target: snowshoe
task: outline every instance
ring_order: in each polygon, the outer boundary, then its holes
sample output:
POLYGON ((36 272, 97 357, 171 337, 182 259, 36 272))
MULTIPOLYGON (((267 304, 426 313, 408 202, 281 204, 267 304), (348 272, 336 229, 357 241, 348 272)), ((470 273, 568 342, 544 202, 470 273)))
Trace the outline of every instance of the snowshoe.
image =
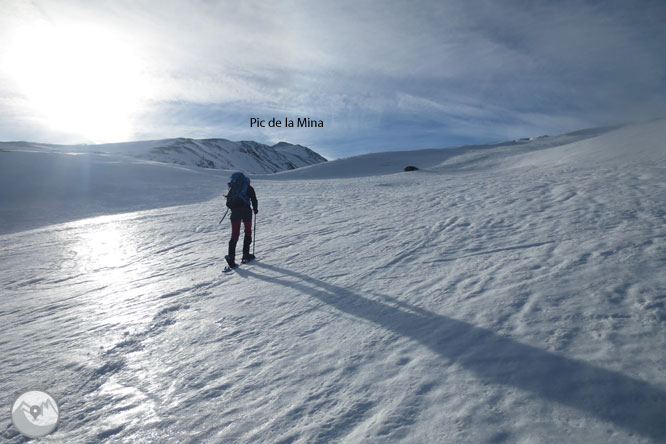
POLYGON ((224 257, 228 265, 229 270, 230 269, 234 269, 238 267, 238 264, 235 263, 234 258, 228 255, 224 257))

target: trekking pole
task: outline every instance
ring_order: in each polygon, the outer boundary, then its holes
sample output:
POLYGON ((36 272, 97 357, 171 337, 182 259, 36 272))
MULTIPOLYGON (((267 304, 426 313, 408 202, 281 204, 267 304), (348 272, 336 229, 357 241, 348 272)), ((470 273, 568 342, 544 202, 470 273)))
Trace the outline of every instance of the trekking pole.
POLYGON ((255 253, 256 235, 256 226, 257 214, 255 214, 254 220, 254 224, 253 243, 253 248, 252 255, 256 254, 255 253))
MULTIPOLYGON (((227 209, 224 214, 223 217, 218 224, 221 224, 224 219, 226 216, 229 210, 228 206, 227 209)), ((224 194, 221 196, 225 198, 228 196, 224 194)), ((228 188, 230 189, 227 192, 228 194, 231 189, 231 187, 228 188)))
POLYGON ((229 210, 228 207, 226 211, 223 216, 223 217, 218 224, 221 224, 224 219, 226 216, 229 210))

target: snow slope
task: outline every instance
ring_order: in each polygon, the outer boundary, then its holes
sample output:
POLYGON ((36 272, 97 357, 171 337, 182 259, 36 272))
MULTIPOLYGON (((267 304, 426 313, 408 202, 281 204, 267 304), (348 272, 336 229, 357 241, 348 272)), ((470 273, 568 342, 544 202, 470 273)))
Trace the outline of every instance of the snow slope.
MULTIPOLYGON (((543 139, 447 152, 378 153, 356 177, 337 178, 354 163, 347 159, 254 181, 260 203, 257 227, 257 262, 229 275, 220 273, 230 227, 218 224, 222 205, 218 200, 98 217, 0 236, 0 284, 2 288, 0 354, 0 404, 10 405, 18 391, 45 388, 60 402, 62 415, 58 430, 44 441, 76 443, 207 442, 327 443, 331 442, 580 443, 657 443, 666 441, 666 176, 666 120, 561 137, 561 144, 543 139), (389 164, 401 167, 406 159, 426 171, 386 174, 389 164)), ((4 415, 0 420, 0 438, 11 443, 24 442, 4 415)))
MULTIPOLYGON (((440 148, 373 153, 341 159, 334 162, 315 164, 293 171, 285 171, 271 175, 257 175, 256 177, 270 178, 275 180, 288 179, 322 179, 363 177, 390 174, 404 171, 405 166, 417 166, 421 171, 455 173, 481 167, 487 169, 495 167, 500 163, 517 155, 580 142, 611 132, 615 128, 598 128, 579 131, 555 137, 542 136, 538 138, 525 139, 486 145, 471 145, 444 149, 440 148)), ((537 163, 540 158, 534 158, 537 163)))
POLYGON ((0 204, 0 234, 20 231, 52 224, 101 215, 163 207, 208 200, 220 194, 228 173, 183 168, 161 163, 94 153, 78 154, 74 153, 22 151, 0 151, 0 204))

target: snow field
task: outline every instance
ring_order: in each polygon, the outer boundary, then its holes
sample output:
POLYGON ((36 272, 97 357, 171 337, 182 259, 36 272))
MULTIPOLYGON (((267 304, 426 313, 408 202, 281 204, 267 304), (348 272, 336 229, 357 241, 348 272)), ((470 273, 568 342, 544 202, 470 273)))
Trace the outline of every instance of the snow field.
MULTIPOLYGON (((566 442, 623 443, 663 442, 666 437, 665 323, 666 319, 666 227, 663 134, 664 122, 606 133, 558 147, 511 146, 465 152, 457 158, 434 159, 427 171, 357 178, 322 180, 335 163, 292 172, 320 169, 319 180, 253 180, 261 204, 257 225, 257 262, 230 274, 221 274, 229 232, 228 221, 217 225, 223 211, 222 200, 90 219, 0 236, 3 298, 0 320, 11 328, 0 340, 0 402, 9 405, 14 392, 37 385, 49 390, 61 404, 61 423, 46 442, 253 442, 296 443, 355 442, 557 443, 566 442), (623 144, 640 139, 641 150, 621 156, 623 144)), ((7 442, 23 442, 5 417, 0 424, 0 434, 7 442)))

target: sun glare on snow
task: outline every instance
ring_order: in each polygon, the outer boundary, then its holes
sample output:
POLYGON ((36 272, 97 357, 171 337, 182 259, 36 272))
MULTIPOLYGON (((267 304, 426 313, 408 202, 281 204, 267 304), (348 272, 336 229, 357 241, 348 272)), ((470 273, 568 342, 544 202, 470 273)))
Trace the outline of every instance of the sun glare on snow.
POLYGON ((147 96, 148 83, 144 77, 139 58, 135 55, 129 42, 117 35, 98 27, 80 25, 58 26, 47 23, 20 28, 13 34, 5 66, 30 107, 46 125, 55 130, 77 135, 94 142, 121 141, 131 137, 133 115, 138 111, 143 98, 147 96))

